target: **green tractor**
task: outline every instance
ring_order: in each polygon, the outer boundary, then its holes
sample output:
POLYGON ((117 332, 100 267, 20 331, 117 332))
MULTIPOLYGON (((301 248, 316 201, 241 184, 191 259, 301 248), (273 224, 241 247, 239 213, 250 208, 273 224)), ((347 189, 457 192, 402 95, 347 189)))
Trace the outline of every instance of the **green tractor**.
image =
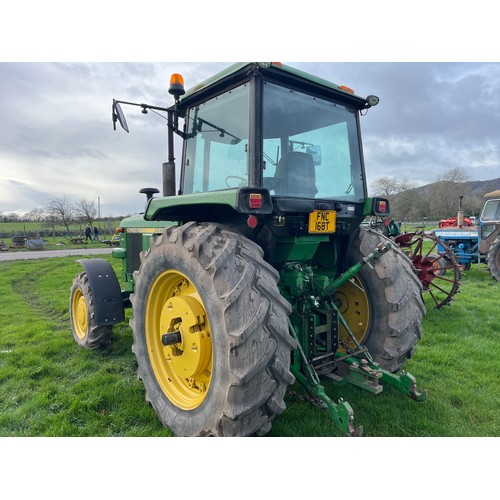
POLYGON ((379 102, 377 96, 359 97, 353 91, 278 63, 238 63, 185 92, 182 75, 173 74, 169 90, 175 101, 169 108, 113 100, 112 115, 114 126, 118 123, 129 132, 120 103, 166 113, 168 136, 168 161, 163 164, 163 197, 156 188, 141 189, 147 199, 144 213, 121 221, 120 247, 113 249, 113 257, 122 260, 121 285, 110 264, 104 259, 80 259, 84 271, 75 278, 69 299, 73 337, 81 347, 98 348, 109 344, 113 325, 125 320, 124 308, 132 307, 133 350, 147 397, 162 423, 178 436, 236 436, 263 435, 269 431, 274 417, 284 411, 286 389, 297 380, 305 386, 312 400, 321 403, 342 433, 359 436, 363 429, 354 425, 352 407, 344 400, 333 401, 325 392, 322 378, 339 384, 352 383, 376 394, 387 384, 418 401, 425 400, 426 391, 418 392, 414 376, 400 369, 411 356, 422 333, 423 304, 420 285, 408 257, 379 232, 359 227, 366 216, 388 216, 390 203, 382 198, 368 198, 360 134, 360 117, 379 102), (176 181, 174 133, 183 140, 180 180, 176 181))

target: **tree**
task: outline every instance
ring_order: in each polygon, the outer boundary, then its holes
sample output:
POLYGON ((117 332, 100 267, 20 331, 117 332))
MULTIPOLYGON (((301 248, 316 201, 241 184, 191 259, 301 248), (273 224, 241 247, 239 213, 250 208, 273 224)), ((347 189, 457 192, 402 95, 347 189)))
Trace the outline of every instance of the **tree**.
POLYGON ((416 183, 408 180, 404 178, 402 179, 397 177, 383 176, 376 179, 370 186, 375 195, 387 197, 390 197, 404 191, 407 191, 416 187, 417 187, 416 183))
POLYGON ((73 202, 69 198, 65 196, 51 200, 46 204, 47 212, 49 217, 54 227, 55 223, 60 223, 64 225, 68 233, 70 232, 69 224, 74 220, 75 208, 73 202))
POLYGON ((443 175, 437 177, 436 181, 447 181, 455 183, 463 183, 471 181, 471 177, 463 167, 456 167, 446 171, 443 175))
POLYGON ((37 207, 35 207, 30 211, 26 214, 26 218, 30 221, 35 222, 39 222, 43 221, 46 216, 44 209, 37 207))
POLYGON ((77 217, 83 222, 92 226, 95 219, 97 215, 97 210, 96 205, 93 201, 82 198, 76 202, 75 207, 77 217))
POLYGON ((467 184, 471 179, 466 170, 460 166, 449 170, 437 177, 436 182, 430 193, 430 209, 431 215, 437 219, 441 219, 456 216, 460 201, 460 196, 468 196, 470 189, 467 184))
POLYGON ((370 186, 374 194, 378 196, 382 196, 387 198, 391 196, 400 192, 400 183, 398 178, 386 176, 378 177, 370 186))

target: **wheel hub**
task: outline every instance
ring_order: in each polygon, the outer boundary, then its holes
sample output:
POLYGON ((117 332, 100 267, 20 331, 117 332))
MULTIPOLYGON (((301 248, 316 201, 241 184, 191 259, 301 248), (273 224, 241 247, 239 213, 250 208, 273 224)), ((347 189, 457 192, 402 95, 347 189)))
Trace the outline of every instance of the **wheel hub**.
MULTIPOLYGON (((340 312, 349 326, 351 332, 359 343, 362 343, 366 336, 369 324, 369 317, 370 313, 368 301, 366 293, 361 284, 360 279, 356 277, 351 280, 345 282, 335 293, 335 301, 340 312)), ((340 327, 340 338, 343 344, 352 348, 356 348, 354 343, 342 325, 340 327)), ((345 348, 339 348, 340 351, 344 352, 345 348)))
POLYGON ((212 375, 212 338, 207 314, 202 300, 194 284, 183 274, 178 271, 168 270, 158 275, 151 286, 147 301, 145 331, 149 357, 156 379, 162 390, 173 404, 185 410, 191 410, 199 406, 207 395, 212 375))
POLYGON ((184 378, 193 378, 203 373, 208 367, 212 352, 210 335, 205 327, 206 323, 205 313, 203 308, 196 299, 187 296, 169 298, 163 308, 160 321, 160 331, 169 334, 173 334, 173 340, 180 338, 180 341, 163 347, 163 352, 165 359, 176 373, 184 378))
POLYGON ((88 320, 87 305, 84 297, 81 291, 77 290, 74 295, 73 300, 73 320, 76 334, 82 341, 85 337, 87 332, 88 320))

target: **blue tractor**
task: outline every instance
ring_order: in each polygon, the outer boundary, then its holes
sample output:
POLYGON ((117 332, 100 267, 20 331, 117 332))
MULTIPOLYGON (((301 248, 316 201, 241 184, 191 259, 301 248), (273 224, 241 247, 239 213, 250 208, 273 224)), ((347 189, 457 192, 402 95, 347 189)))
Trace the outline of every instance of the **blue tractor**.
MULTIPOLYGON (((468 270, 473 263, 486 263, 491 274, 496 280, 500 282, 500 189, 485 195, 478 226, 465 226, 462 208, 462 196, 460 200, 460 207, 458 212, 456 226, 442 227, 432 233, 450 247, 464 270, 468 270)), ((438 248, 439 253, 444 253, 442 248, 438 248)))

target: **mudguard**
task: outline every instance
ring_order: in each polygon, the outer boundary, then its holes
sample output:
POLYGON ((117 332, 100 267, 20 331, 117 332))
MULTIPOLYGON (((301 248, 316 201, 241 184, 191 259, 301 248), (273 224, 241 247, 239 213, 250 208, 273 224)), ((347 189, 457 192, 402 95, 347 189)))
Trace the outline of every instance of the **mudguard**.
POLYGON ((91 292, 95 306, 94 308, 95 312, 94 321, 97 326, 103 326, 123 322, 125 317, 123 300, 121 292, 121 288, 115 273, 110 263, 103 259, 94 258, 92 259, 81 259, 76 261, 83 267, 87 275, 91 292))

